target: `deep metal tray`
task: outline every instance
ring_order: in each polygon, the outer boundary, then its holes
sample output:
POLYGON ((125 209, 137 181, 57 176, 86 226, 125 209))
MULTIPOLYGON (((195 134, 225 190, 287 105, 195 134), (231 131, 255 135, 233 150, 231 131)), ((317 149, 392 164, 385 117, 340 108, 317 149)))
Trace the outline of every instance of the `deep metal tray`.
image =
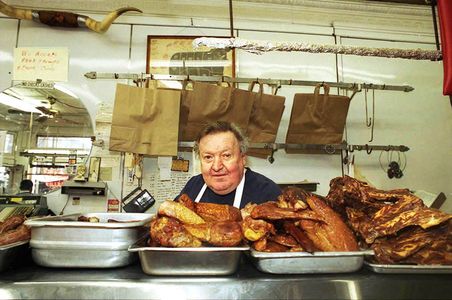
POLYGON ((377 273, 382 273, 405 274, 452 274, 452 265, 412 265, 390 264, 376 264, 365 261, 364 262, 365 267, 377 273))
POLYGON ((143 272, 149 275, 228 275, 236 272, 240 260, 241 252, 249 250, 249 246, 237 247, 209 247, 187 248, 151 247, 142 247, 142 242, 130 247, 129 252, 138 252, 143 272))
POLYGON ((139 258, 135 255, 125 250, 86 249, 84 250, 78 249, 47 249, 31 248, 31 254, 32 258, 35 263, 41 266, 47 267, 70 268, 109 268, 126 266, 133 263, 139 258))
POLYGON ((154 216, 150 214, 134 213, 91 213, 87 214, 75 214, 40 218, 27 220, 25 224, 31 227, 31 236, 30 245, 32 249, 32 258, 37 264, 48 267, 95 268, 104 268, 125 266, 135 261, 138 257, 133 253, 128 252, 128 247, 136 242, 148 233, 148 225, 154 216), (100 221, 95 223, 76 221, 80 215, 87 217, 98 217, 100 221), (126 223, 108 223, 107 219, 112 219, 126 223))
POLYGON ((127 228, 141 226, 149 224, 150 221, 154 214, 134 213, 84 213, 86 214, 79 213, 74 214, 36 218, 26 220, 24 224, 33 227, 41 227, 45 226, 60 227, 71 227, 82 228, 86 227, 91 228, 127 228), (77 221, 80 216, 88 217, 95 217, 99 218, 99 222, 93 222, 77 221), (110 218, 120 222, 107 222, 110 218))
POLYGON ((0 246, 0 272, 4 271, 10 267, 16 262, 26 260, 30 255, 29 244, 29 240, 24 240, 26 241, 21 241, 14 243, 8 245, 0 246))
POLYGON ((248 254, 256 268, 263 272, 277 274, 301 274, 324 273, 345 273, 357 271, 363 266, 364 256, 374 254, 373 250, 369 250, 348 252, 316 252, 312 253, 304 252, 262 252, 251 249, 248 254))

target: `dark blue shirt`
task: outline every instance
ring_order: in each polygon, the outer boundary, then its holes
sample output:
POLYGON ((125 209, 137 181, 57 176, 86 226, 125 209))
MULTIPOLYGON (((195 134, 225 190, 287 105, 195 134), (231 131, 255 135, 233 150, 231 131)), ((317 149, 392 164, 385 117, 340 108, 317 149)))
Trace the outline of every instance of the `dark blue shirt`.
MULTIPOLYGON (((260 204, 269 201, 275 201, 281 193, 280 187, 270 179, 261 174, 252 171, 251 169, 247 168, 245 175, 245 183, 240 208, 242 208, 248 203, 260 204)), ((235 193, 235 190, 228 194, 224 195, 219 195, 215 193, 208 187, 207 187, 200 201, 200 202, 204 202, 233 205, 235 193)), ((191 178, 187 183, 180 193, 180 194, 176 199, 182 194, 187 194, 193 201, 196 198, 205 182, 201 174, 191 178)))

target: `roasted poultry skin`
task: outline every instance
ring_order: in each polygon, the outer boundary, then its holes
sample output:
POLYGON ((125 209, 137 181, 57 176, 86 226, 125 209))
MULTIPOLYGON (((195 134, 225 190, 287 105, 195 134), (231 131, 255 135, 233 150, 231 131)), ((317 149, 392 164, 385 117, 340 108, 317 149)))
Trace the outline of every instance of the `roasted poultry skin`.
POLYGON ((335 211, 331 208, 319 196, 311 194, 307 199, 307 202, 310 208, 320 216, 323 220, 323 222, 314 222, 310 220, 299 220, 300 227, 305 230, 309 238, 312 240, 316 247, 324 251, 357 251, 359 248, 357 241, 352 231, 335 211))
POLYGON ((200 240, 189 233, 180 222, 173 218, 166 217, 162 216, 155 219, 151 221, 150 228, 150 236, 152 241, 162 246, 169 247, 200 247, 202 244, 200 240))
POLYGON ((202 224, 185 224, 184 226, 187 231, 194 236, 204 242, 206 242, 214 246, 225 247, 230 247, 239 245, 243 239, 243 235, 240 226, 238 222, 228 221, 223 221, 219 222, 210 222, 202 224))
POLYGON ((226 247, 237 246, 243 242, 243 236, 240 223, 241 217, 240 210, 232 206, 207 203, 196 203, 190 199, 189 195, 181 195, 177 201, 165 201, 160 205, 157 217, 150 223, 150 233, 151 239, 149 244, 158 246, 175 247, 192 247, 211 246, 226 247))
POLYGON ((253 247, 259 251, 305 251, 309 252, 320 251, 355 251, 359 250, 357 241, 352 231, 344 222, 339 214, 329 207, 321 197, 295 187, 285 188, 276 202, 268 202, 257 205, 247 205, 242 211, 243 222, 242 227, 245 238, 254 242, 253 247), (274 229, 270 231, 267 224, 273 225, 274 229), (262 221, 266 223, 257 223, 262 221))
POLYGON ((158 214, 160 215, 174 218, 185 224, 200 224, 205 223, 204 219, 181 203, 175 201, 167 200, 160 205, 158 210, 158 214))

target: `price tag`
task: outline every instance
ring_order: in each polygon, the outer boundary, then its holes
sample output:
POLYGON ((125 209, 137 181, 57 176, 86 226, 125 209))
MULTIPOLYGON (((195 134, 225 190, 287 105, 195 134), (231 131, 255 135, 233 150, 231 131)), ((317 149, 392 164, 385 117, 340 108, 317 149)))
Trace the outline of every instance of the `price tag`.
POLYGON ((179 159, 173 159, 172 161, 171 170, 174 171, 188 172, 189 170, 189 160, 179 159))
POLYGON ((107 204, 107 212, 119 212, 120 205, 120 201, 117 199, 108 199, 107 204))

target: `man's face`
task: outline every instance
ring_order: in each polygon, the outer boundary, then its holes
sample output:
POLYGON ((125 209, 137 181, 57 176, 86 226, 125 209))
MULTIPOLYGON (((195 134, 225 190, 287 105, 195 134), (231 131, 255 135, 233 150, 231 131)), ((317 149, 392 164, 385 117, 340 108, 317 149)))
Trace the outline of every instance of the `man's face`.
POLYGON ((232 132, 222 132, 208 135, 202 138, 199 143, 199 150, 202 176, 207 186, 217 194, 224 195, 229 193, 236 189, 242 178, 244 171, 246 156, 240 152, 240 147, 238 141, 232 132))

